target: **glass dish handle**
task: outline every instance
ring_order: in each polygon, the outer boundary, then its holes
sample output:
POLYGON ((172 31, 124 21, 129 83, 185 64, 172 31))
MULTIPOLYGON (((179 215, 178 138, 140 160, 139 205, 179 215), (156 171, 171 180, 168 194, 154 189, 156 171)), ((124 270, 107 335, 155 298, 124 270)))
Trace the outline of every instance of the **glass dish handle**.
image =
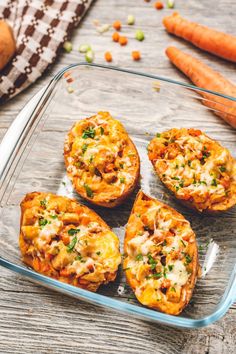
POLYGON ((0 180, 1 180, 6 167, 19 140, 36 107, 38 103, 44 94, 47 87, 43 87, 39 92, 34 95, 32 99, 28 102, 11 124, 3 138, 3 139, 0 145, 0 180), (14 137, 14 139, 11 138, 14 137))

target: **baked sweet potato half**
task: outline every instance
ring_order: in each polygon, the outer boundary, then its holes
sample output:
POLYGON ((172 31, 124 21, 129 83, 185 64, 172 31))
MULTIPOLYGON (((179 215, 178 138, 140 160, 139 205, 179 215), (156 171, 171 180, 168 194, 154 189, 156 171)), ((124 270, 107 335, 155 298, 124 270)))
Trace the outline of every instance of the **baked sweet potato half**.
POLYGON ((67 173, 79 195, 91 202, 95 204, 110 208, 121 204, 132 192, 138 183, 140 174, 140 161, 138 153, 135 146, 129 137, 122 124, 117 120, 113 119, 108 112, 101 112, 89 118, 78 121, 72 128, 66 138, 64 149, 64 154, 67 173))
POLYGON ((124 269, 126 273, 127 280, 134 292, 138 300, 144 305, 169 314, 178 315, 190 301, 197 277, 198 269, 198 250, 195 235, 188 221, 180 214, 170 207, 157 200, 146 195, 140 190, 135 202, 127 225, 125 237, 124 248, 125 255, 124 262, 124 269))
POLYGON ((119 239, 110 229, 106 223, 93 211, 72 199, 48 193, 32 192, 34 193, 27 194, 21 203, 21 221, 19 243, 24 262, 36 271, 72 285, 92 291, 96 291, 101 284, 105 284, 114 280, 121 260, 119 249, 119 239))
POLYGON ((224 211, 228 209, 236 204, 236 160, 233 158, 228 150, 199 130, 182 128, 184 129, 172 129, 157 135, 150 143, 148 147, 148 155, 158 176, 168 189, 174 193, 175 197, 182 201, 185 205, 200 212, 213 213, 224 211))

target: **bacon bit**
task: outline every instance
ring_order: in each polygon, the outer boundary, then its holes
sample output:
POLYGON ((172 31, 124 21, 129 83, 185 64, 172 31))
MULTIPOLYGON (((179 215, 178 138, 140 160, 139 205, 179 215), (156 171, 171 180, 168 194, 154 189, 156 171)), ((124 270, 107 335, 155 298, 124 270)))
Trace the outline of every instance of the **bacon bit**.
POLYGON ((118 32, 121 28, 121 22, 117 20, 117 22, 116 20, 113 24, 113 28, 117 30, 118 32))
POLYGON ((106 53, 105 51, 104 57, 107 62, 112 62, 112 56, 110 52, 108 50, 106 53))
POLYGON ((67 83, 71 83, 75 80, 71 77, 70 76, 67 80, 66 79, 67 83))
POLYGON ((164 6, 162 2, 158 1, 154 4, 154 7, 158 10, 160 10, 164 8, 164 6))
POLYGON ((190 128, 188 131, 188 133, 192 136, 200 136, 202 134, 200 130, 195 130, 197 129, 190 128))
POLYGON ((220 180, 221 185, 222 184, 225 189, 228 189, 230 186, 230 178, 227 174, 223 179, 220 180))
POLYGON ((119 42, 121 46, 127 45, 128 41, 127 37, 123 36, 119 38, 119 42))
POLYGON ((115 42, 119 42, 120 36, 118 32, 114 32, 112 36, 112 40, 115 42))
POLYGON ((60 272, 60 276, 66 277, 70 276, 70 274, 68 270, 66 269, 62 269, 60 272))
POLYGON ((62 235, 61 238, 64 244, 67 245, 70 243, 70 237, 67 235, 62 235))
POLYGON ((132 57, 134 61, 139 61, 141 59, 141 55, 139 51, 132 51, 132 57))

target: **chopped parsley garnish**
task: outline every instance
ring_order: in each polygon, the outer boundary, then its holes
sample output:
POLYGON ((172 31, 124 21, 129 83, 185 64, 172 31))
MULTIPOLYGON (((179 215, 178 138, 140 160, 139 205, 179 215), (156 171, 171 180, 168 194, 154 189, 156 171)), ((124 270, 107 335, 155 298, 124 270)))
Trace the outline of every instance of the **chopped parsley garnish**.
POLYGON ((161 137, 161 134, 160 133, 156 133, 156 137, 161 137))
POLYGON ((166 246, 167 245, 167 241, 165 239, 162 243, 162 246, 166 246))
POLYGON ((124 168, 124 164, 122 163, 119 164, 120 168, 124 169, 122 168, 124 168))
POLYGON ((180 178, 175 176, 170 178, 174 180, 179 180, 180 178))
POLYGON ((73 236, 77 234, 79 231, 80 233, 80 229, 74 229, 72 228, 68 230, 68 235, 73 236))
POLYGON ((207 183, 205 181, 201 180, 198 182, 201 184, 207 185, 207 183))
POLYGON ((82 163, 80 162, 82 161, 77 161, 76 163, 75 161, 75 166, 79 168, 80 168, 82 163))
POLYGON ((94 158, 94 156, 92 154, 89 159, 89 163, 93 163, 92 162, 94 158))
POLYGON ((203 148, 206 152, 207 148, 205 145, 203 148))
POLYGON ((188 265, 190 262, 191 264, 192 258, 187 254, 186 253, 185 258, 186 260, 185 265, 188 265))
POLYGON ((58 218, 58 215, 49 215, 50 218, 54 219, 58 218))
POLYGON ((178 163, 177 165, 176 163, 175 169, 178 169, 179 167, 178 163))
POLYGON ((132 268, 128 267, 126 268, 124 268, 123 271, 126 271, 132 268))
POLYGON ((79 254, 80 255, 76 256, 75 260, 82 261, 82 259, 83 259, 81 255, 79 254))
POLYGON ((48 225, 48 220, 41 218, 40 218, 38 222, 40 227, 44 227, 47 223, 48 225))
POLYGON ((184 187, 184 181, 182 181, 179 183, 179 187, 182 188, 184 187))
POLYGON ((154 278, 158 278, 157 279, 162 277, 162 272, 158 272, 160 273, 155 273, 152 275, 154 278))
POLYGON ((125 183, 125 178, 123 177, 120 178, 120 183, 125 183))
POLYGON ((225 172, 226 171, 226 167, 224 166, 220 166, 219 170, 222 172, 225 172))
POLYGON ((191 160, 188 160, 188 166, 191 167, 191 160))
POLYGON ((170 291, 175 292, 176 292, 176 290, 173 286, 172 288, 171 286, 170 291))
POLYGON ((97 255, 101 255, 101 251, 97 251, 96 253, 97 255))
POLYGON ((181 164, 181 168, 182 166, 184 169, 185 165, 186 164, 181 164))
POLYGON ((102 127, 100 127, 100 131, 101 135, 104 135, 104 128, 102 127))
POLYGON ((85 153, 88 147, 88 144, 84 143, 82 146, 82 150, 83 154, 85 153))
POLYGON ((218 185, 216 179, 214 178, 211 183, 211 186, 217 186, 218 185))
POLYGON ((155 269, 157 264, 155 260, 154 259, 151 254, 148 254, 147 257, 148 257, 148 261, 151 266, 151 269, 154 270, 155 269))
POLYGON ((47 199, 44 199, 40 201, 40 205, 45 208, 46 208, 47 201, 45 200, 47 199))
POLYGON ((211 155, 211 153, 209 152, 205 152, 203 155, 203 159, 205 159, 211 155))
POLYGON ((92 189, 86 184, 84 184, 84 187, 86 191, 87 196, 91 198, 93 198, 94 195, 92 189))
POLYGON ((168 265, 168 270, 171 271, 173 270, 174 266, 175 265, 168 265))
POLYGON ((61 183, 65 186, 66 186, 66 184, 63 180, 61 183))
POLYGON ((180 240, 184 247, 186 247, 186 245, 182 239, 180 240))
POLYGON ((92 140, 95 136, 95 131, 93 127, 89 127, 83 131, 82 137, 83 139, 92 138, 92 140))
POLYGON ((143 259, 143 255, 142 254, 138 254, 135 259, 137 261, 142 261, 143 259))
POLYGON ((67 247, 67 252, 70 252, 68 253, 72 252, 77 242, 77 236, 74 236, 74 237, 70 243, 67 247))
POLYGON ((163 274, 164 278, 167 278, 166 272, 167 270, 165 266, 164 269, 163 274))

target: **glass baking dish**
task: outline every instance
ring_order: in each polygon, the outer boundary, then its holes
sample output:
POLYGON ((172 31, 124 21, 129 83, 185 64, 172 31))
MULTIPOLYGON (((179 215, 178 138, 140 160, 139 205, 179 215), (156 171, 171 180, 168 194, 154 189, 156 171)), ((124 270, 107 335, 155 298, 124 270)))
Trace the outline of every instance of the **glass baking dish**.
MULTIPOLYGON (((151 164, 148 160, 146 150, 148 143, 155 133, 174 127, 192 127, 201 129, 230 149, 235 158, 236 133, 208 108, 201 104, 202 97, 198 96, 199 89, 193 86, 174 81, 170 79, 98 65, 90 65, 81 63, 64 69, 56 75, 46 88, 42 89, 25 107, 12 124, 0 145, 0 211, 1 215, 0 236, 0 265, 19 273, 43 285, 85 301, 111 308, 147 320, 179 327, 194 328, 206 326, 223 316, 236 299, 236 241, 234 232, 236 227, 235 208, 219 216, 203 216, 195 213, 177 203, 168 193, 154 173, 151 164), (108 111, 123 123, 138 149, 141 159, 141 177, 140 186, 146 193, 162 200, 178 210, 190 221, 197 236, 199 247, 200 262, 204 274, 198 281, 190 303, 179 317, 167 315, 141 306, 135 299, 130 288, 125 286, 125 278, 121 268, 115 282, 103 287, 96 294, 60 282, 37 273, 22 264, 18 243, 20 216, 19 205, 25 194, 32 191, 47 191, 76 198, 83 203, 87 203, 76 195, 66 177, 63 156, 63 146, 65 135, 76 120, 90 116, 101 110, 108 111)), ((112 210, 91 206, 112 228, 120 239, 122 253, 125 227, 136 193, 123 205, 112 210)), ((233 99, 228 96, 226 105, 231 106, 233 99)), ((217 94, 212 93, 212 101, 217 94)))

